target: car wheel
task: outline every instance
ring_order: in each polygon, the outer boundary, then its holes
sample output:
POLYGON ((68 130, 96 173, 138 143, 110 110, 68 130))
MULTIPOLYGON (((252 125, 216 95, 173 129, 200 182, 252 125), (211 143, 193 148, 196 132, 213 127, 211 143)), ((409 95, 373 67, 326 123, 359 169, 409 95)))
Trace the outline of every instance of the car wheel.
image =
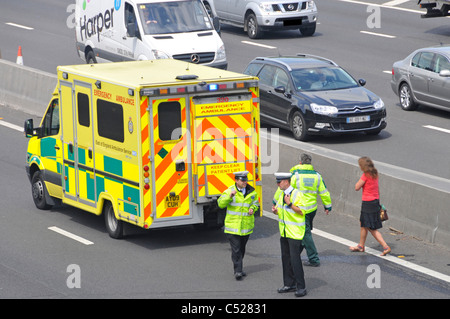
POLYGON ((249 14, 246 20, 247 33, 248 33, 249 38, 253 39, 257 39, 261 37, 262 33, 262 32, 258 24, 256 17, 252 12, 251 14, 249 14))
POLYGON ((46 200, 46 188, 42 175, 41 171, 38 171, 33 174, 31 185, 32 183, 32 194, 34 203, 37 208, 42 210, 46 210, 50 209, 53 205, 48 204, 46 200))
POLYGON ((316 27, 316 22, 309 24, 305 26, 300 27, 300 33, 304 36, 311 36, 315 33, 316 27))
POLYGON ((103 212, 104 215, 106 228, 108 233, 112 238, 119 239, 123 237, 123 222, 119 220, 115 217, 115 214, 114 209, 112 205, 109 201, 106 201, 104 205, 103 212))
POLYGON ((407 111, 411 111, 416 109, 417 108, 417 104, 414 100, 410 86, 406 83, 404 83, 400 86, 399 93, 399 98, 402 109, 407 111))
POLYGON ((308 139, 306 122, 303 116, 299 111, 295 111, 292 116, 291 121, 291 130, 293 134, 295 139, 302 141, 306 141, 308 139))

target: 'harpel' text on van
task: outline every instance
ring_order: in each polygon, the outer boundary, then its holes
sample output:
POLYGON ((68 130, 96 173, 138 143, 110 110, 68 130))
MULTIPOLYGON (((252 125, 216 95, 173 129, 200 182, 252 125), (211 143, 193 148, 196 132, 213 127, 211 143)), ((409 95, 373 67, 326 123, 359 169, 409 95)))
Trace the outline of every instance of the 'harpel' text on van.
POLYGON ((113 27, 114 8, 112 8, 108 10, 107 9, 104 13, 100 13, 97 15, 88 19, 87 20, 86 15, 80 18, 80 31, 81 39, 84 40, 83 33, 85 38, 89 38, 97 33, 98 40, 100 43, 100 34, 104 28, 107 30, 113 27))

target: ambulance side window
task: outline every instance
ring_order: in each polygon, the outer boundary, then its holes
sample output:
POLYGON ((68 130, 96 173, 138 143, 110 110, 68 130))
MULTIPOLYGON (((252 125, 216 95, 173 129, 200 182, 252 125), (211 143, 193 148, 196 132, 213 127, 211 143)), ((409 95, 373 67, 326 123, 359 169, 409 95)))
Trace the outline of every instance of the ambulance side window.
POLYGON ((51 104, 44 118, 43 124, 41 130, 42 137, 50 136, 55 135, 59 133, 59 100, 57 99, 53 99, 55 100, 52 100, 51 104))
POLYGON ((120 142, 124 143, 124 120, 123 109, 122 105, 99 99, 97 101, 97 122, 98 132, 99 136, 110 139, 120 142))
POLYGON ((163 102, 158 105, 158 112, 159 134, 159 138, 164 141, 171 140, 177 140, 181 138, 181 106, 179 102, 175 101, 170 101, 168 102, 163 102))
POLYGON ((77 95, 77 99, 78 111, 77 109, 78 115, 78 121, 80 125, 88 127, 90 126, 90 122, 89 103, 89 99, 88 95, 82 93, 78 93, 77 95))

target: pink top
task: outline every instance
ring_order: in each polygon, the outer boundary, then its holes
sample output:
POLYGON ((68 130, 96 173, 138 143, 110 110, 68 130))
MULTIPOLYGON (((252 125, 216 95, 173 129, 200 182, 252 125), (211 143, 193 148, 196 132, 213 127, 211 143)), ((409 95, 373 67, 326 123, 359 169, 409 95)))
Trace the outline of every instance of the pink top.
POLYGON ((379 189, 378 178, 373 178, 364 174, 363 174, 361 178, 361 180, 365 181, 365 182, 362 188, 363 189, 362 194, 362 200, 365 201, 371 201, 377 199, 379 199, 379 189))

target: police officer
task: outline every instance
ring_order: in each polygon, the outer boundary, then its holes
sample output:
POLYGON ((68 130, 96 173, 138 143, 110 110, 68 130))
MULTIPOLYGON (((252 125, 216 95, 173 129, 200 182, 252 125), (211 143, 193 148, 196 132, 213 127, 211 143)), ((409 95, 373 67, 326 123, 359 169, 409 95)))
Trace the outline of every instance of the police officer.
POLYGON ((226 190, 218 199, 218 206, 221 208, 227 208, 225 220, 224 231, 231 245, 231 258, 233 263, 235 279, 240 281, 246 274, 243 270, 243 260, 245 253, 245 249, 249 236, 253 232, 254 224, 254 215, 259 207, 259 200, 258 195, 254 188, 248 184, 248 171, 243 171, 239 172, 235 172, 235 183, 226 190))
POLYGON ((301 193, 290 185, 291 173, 275 173, 276 179, 280 189, 283 193, 277 197, 277 202, 272 208, 272 212, 278 216, 280 236, 280 242, 282 262, 283 278, 284 286, 278 289, 278 293, 285 293, 295 291, 295 296, 300 297, 307 295, 302 263, 300 255, 303 249, 302 242, 305 231, 305 216, 300 208, 301 204, 301 193))
POLYGON ((326 213, 328 215, 332 208, 332 204, 330 194, 321 175, 315 171, 311 163, 312 158, 309 154, 303 153, 300 156, 300 164, 292 167, 290 171, 292 175, 291 181, 291 185, 302 193, 302 206, 301 208, 305 215, 306 231, 302 243, 306 250, 308 258, 308 262, 303 263, 307 266, 311 266, 316 267, 320 266, 320 261, 316 247, 314 243, 311 231, 313 228, 313 220, 316 214, 318 205, 317 200, 318 195, 320 196, 326 213))

